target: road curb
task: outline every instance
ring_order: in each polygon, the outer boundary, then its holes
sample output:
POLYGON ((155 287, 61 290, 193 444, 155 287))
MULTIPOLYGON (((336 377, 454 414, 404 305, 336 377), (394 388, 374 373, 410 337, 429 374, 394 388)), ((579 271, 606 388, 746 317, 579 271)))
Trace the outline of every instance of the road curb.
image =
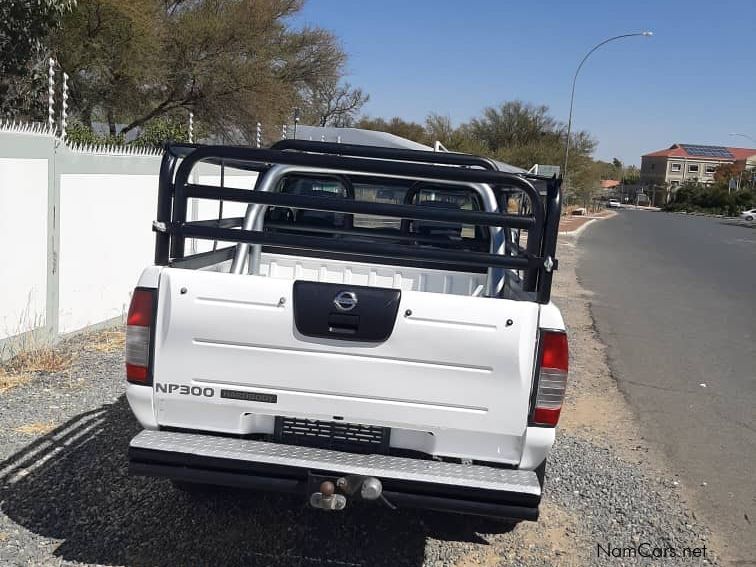
POLYGON ((593 217, 588 220, 577 228, 570 231, 559 231, 559 236, 573 236, 577 237, 591 224, 596 221, 600 221, 612 218, 618 214, 612 210, 609 214, 604 216, 598 217, 593 217))
POLYGON ((559 232, 559 236, 573 236, 578 237, 587 227, 593 223, 598 220, 602 220, 604 219, 592 218, 586 222, 575 229, 570 231, 563 232, 559 232))

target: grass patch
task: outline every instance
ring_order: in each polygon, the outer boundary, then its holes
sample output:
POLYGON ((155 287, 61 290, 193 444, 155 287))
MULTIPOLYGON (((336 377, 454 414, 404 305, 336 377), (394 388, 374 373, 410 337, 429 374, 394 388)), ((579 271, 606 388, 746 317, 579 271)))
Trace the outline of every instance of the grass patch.
POLYGON ((22 351, 15 355, 0 368, 0 393, 25 383, 32 379, 37 373, 58 373, 69 369, 75 360, 74 354, 69 351, 48 346, 39 346, 35 348, 22 351))
POLYGON ((75 358, 73 353, 51 347, 42 347, 37 349, 20 352, 9 361, 6 367, 9 371, 23 374, 28 373, 54 373, 61 372, 70 368, 75 358))
POLYGON ((122 326, 98 331, 92 331, 63 342, 56 346, 50 346, 38 338, 33 336, 15 348, 11 358, 4 363, 0 365, 0 393, 28 382, 38 374, 56 374, 69 370, 77 358, 77 353, 82 351, 95 352, 101 354, 123 353, 125 348, 125 332, 122 326))
POLYGON ((109 329, 91 334, 87 343, 86 349, 92 351, 103 353, 108 353, 123 352, 125 348, 125 333, 123 329, 109 329))
POLYGON ((29 374, 25 374, 7 370, 3 368, 0 368, 0 393, 27 382, 33 377, 29 374))
POLYGON ((18 427, 13 430, 16 432, 29 435, 43 435, 49 432, 54 429, 55 425, 54 423, 49 423, 35 422, 18 427))

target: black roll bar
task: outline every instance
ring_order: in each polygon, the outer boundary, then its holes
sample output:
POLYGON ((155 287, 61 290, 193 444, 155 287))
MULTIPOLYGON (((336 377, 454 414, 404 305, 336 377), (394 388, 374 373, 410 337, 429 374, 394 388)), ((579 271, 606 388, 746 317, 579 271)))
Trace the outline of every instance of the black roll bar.
POLYGON ((274 145, 274 149, 186 144, 168 144, 161 163, 157 213, 155 263, 185 267, 207 265, 220 258, 228 259, 230 248, 188 257, 184 254, 184 239, 192 238, 290 248, 320 252, 324 251, 430 263, 452 263, 465 266, 506 268, 524 271, 523 290, 536 292, 537 300, 543 304, 549 301, 561 205, 560 179, 549 177, 544 200, 528 178, 542 178, 537 176, 498 171, 494 162, 485 158, 447 152, 432 152, 297 140, 284 140, 274 145), (189 176, 198 162, 230 166, 252 171, 264 172, 275 164, 327 170, 337 173, 431 181, 487 184, 497 190, 505 186, 526 194, 531 205, 529 214, 510 214, 334 199, 228 188, 189 183, 189 176), (240 219, 186 222, 188 198, 223 200, 262 205, 432 221, 446 223, 527 229, 528 235, 527 250, 517 247, 513 256, 458 249, 441 249, 382 242, 369 242, 318 236, 287 233, 284 226, 276 226, 276 232, 238 229, 240 219))
POLYGON ((274 163, 328 169, 379 174, 390 176, 417 178, 450 182, 483 183, 493 185, 511 185, 516 187, 527 195, 534 204, 533 209, 538 221, 543 222, 544 212, 542 207, 534 206, 541 201, 537 190, 519 174, 503 172, 399 161, 391 161, 288 151, 221 146, 202 146, 187 155, 177 170, 175 183, 177 199, 183 197, 181 190, 187 183, 190 172, 197 162, 212 159, 222 159, 257 162, 261 164, 274 163))
POLYGON ((362 254, 379 257, 463 265, 475 267, 497 267, 521 270, 538 267, 541 259, 512 256, 508 256, 465 250, 444 250, 431 248, 409 247, 401 245, 382 243, 370 243, 312 236, 303 239, 301 235, 262 231, 254 231, 197 226, 190 222, 181 224, 170 224, 165 230, 171 234, 191 238, 294 248, 317 251, 328 251, 345 254, 362 254))
POLYGON ((546 212, 546 225, 544 229, 544 235, 542 248, 540 256, 548 263, 552 263, 550 269, 539 270, 539 279, 537 287, 538 291, 538 300, 542 303, 548 303, 550 299, 553 273, 558 267, 558 262, 556 258, 557 241, 561 214, 561 191, 560 182, 555 176, 549 183, 547 187, 546 212))
MULTIPOLYGON (((279 150, 296 150, 306 152, 359 157, 369 157, 383 159, 436 164, 454 165, 466 167, 480 167, 487 170, 500 171, 496 161, 486 157, 456 152, 421 150, 381 147, 365 145, 291 139, 284 139, 273 144, 270 149, 279 150)), ((551 177, 520 171, 512 174, 534 180, 549 181, 551 177)))
MULTIPOLYGON (((177 155, 170 151, 170 146, 166 146, 166 149, 162 157, 159 175, 158 190, 157 221, 164 223, 170 221, 172 212, 173 194, 173 181, 177 159, 177 155)), ((156 231, 155 264, 164 264, 170 253, 170 235, 156 231)))
POLYGON ((515 228, 533 229, 536 221, 531 217, 526 216, 442 208, 433 208, 414 205, 401 205, 297 195, 283 193, 254 191, 197 184, 186 184, 185 193, 188 198, 217 199, 245 203, 352 214, 360 214, 389 217, 442 222, 453 224, 472 224, 497 227, 508 226, 515 228))
MULTIPOLYGON (((192 169, 197 162, 211 159, 256 162, 262 167, 267 163, 274 163, 355 172, 380 174, 390 176, 416 178, 450 182, 482 183, 492 185, 513 185, 527 195, 532 204, 534 223, 528 236, 528 250, 536 253, 540 245, 545 217, 545 211, 538 192, 531 183, 519 175, 503 172, 397 161, 391 161, 296 152, 223 146, 202 146, 187 155, 178 168, 174 184, 175 192, 172 220, 178 222, 186 222, 188 179, 192 169)), ((183 238, 177 237, 173 243, 172 256, 183 256, 183 238)))
POLYGON ((296 150, 305 152, 358 157, 369 157, 381 159, 396 160, 425 163, 477 167, 493 171, 499 170, 494 161, 484 157, 452 152, 440 152, 395 148, 379 147, 364 145, 335 143, 289 139, 276 142, 270 148, 274 150, 296 150))

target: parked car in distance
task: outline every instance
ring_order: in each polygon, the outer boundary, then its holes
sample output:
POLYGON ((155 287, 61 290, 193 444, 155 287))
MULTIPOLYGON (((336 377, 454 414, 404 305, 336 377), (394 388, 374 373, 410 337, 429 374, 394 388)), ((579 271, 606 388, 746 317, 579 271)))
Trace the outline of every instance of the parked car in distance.
POLYGON ((615 199, 609 199, 608 203, 608 207, 611 208, 620 208, 623 206, 622 205, 619 200, 615 199))
POLYGON ((747 221, 753 221, 756 216, 756 208, 755 208, 741 212, 742 213, 738 216, 741 218, 747 221))

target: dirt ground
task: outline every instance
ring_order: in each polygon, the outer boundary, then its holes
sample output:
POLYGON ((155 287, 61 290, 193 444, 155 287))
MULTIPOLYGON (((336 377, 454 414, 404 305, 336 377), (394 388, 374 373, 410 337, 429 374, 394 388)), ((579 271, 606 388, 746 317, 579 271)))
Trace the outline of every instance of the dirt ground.
POLYGON ((615 212, 605 209, 596 213, 592 213, 585 215, 571 215, 563 216, 560 220, 560 227, 559 229, 561 234, 569 233, 578 229, 585 225, 593 219, 600 219, 609 218, 617 214, 615 212))

